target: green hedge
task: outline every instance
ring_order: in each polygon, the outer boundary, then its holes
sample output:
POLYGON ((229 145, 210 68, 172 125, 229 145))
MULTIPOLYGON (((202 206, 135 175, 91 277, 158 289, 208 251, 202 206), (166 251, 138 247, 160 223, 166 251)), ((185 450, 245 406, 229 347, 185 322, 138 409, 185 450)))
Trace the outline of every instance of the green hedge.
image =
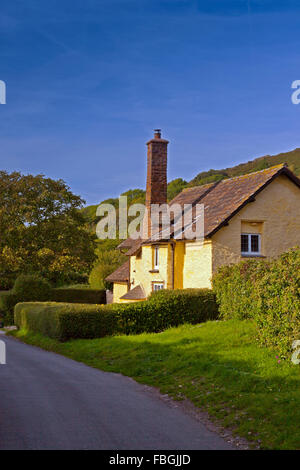
POLYGON ((34 291, 17 289, 17 293, 15 293, 15 287, 13 290, 0 292, 0 318, 4 320, 5 325, 12 325, 14 322, 14 308, 17 303, 22 302, 27 302, 47 300, 55 302, 90 304, 106 304, 106 290, 78 289, 66 289, 58 288, 49 290, 51 291, 37 289, 34 291))
POLYGON ((259 299, 257 290, 253 289, 265 274, 267 269, 267 265, 266 261, 256 260, 248 260, 234 265, 226 266, 219 268, 218 273, 213 276, 213 289, 216 294, 217 301, 219 305, 220 315, 222 319, 244 319, 253 317, 257 310, 257 303, 259 299))
POLYGON ((124 304, 98 305, 46 303, 20 303, 15 308, 15 322, 18 327, 28 329, 61 340, 73 338, 95 338, 118 333, 129 334, 136 334, 144 332, 159 332, 169 327, 187 323, 193 324, 217 318, 218 312, 214 294, 210 291, 205 289, 190 289, 185 291, 181 290, 154 294, 148 301, 124 304))
POLYGON ((106 290, 90 289, 71 288, 69 289, 57 288, 52 290, 51 296, 51 300, 55 302, 75 303, 94 304, 106 304, 106 290))
POLYGON ((258 325, 258 338, 261 344, 271 346, 283 357, 290 357, 293 340, 300 340, 300 250, 292 250, 272 261, 266 262, 251 260, 234 266, 223 268, 213 277, 213 285, 220 308, 222 318, 253 318, 258 325))
POLYGON ((72 304, 49 302, 19 303, 15 306, 15 323, 17 327, 39 333, 61 341, 78 338, 97 338, 113 334, 117 332, 117 323, 114 311, 108 306, 77 304, 72 304))

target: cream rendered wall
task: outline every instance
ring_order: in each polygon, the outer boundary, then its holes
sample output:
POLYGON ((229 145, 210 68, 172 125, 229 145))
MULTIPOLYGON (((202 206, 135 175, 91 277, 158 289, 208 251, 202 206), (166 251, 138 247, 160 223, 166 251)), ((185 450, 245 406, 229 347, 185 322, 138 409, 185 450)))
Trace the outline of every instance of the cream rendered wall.
POLYGON ((169 287, 168 282, 170 269, 169 262, 170 257, 169 254, 171 248, 166 244, 164 245, 160 245, 159 250, 159 268, 158 272, 151 272, 154 268, 154 246, 142 246, 142 255, 139 257, 135 256, 131 256, 130 265, 130 290, 140 284, 143 286, 147 296, 152 292, 152 282, 164 282, 165 287, 169 287))
POLYGON ((212 244, 211 240, 207 240, 203 243, 199 242, 186 242, 185 247, 185 253, 183 271, 183 288, 211 288, 212 266, 212 244))
MULTIPOLYGON (((211 240, 207 240, 204 244, 197 242, 182 242, 178 241, 175 243, 174 256, 174 289, 191 288, 210 288, 211 284, 210 280, 212 275, 212 245, 211 240)), ((147 296, 152 292, 152 282, 164 282, 165 288, 171 289, 172 278, 171 274, 172 266, 172 261, 171 244, 160 245, 160 260, 158 272, 152 272, 153 266, 154 246, 142 246, 142 257, 131 256, 131 268, 130 273, 131 289, 137 285, 142 284, 147 296)))
POLYGON ((119 299, 128 292, 128 287, 127 283, 118 283, 114 282, 113 285, 113 301, 114 303, 118 303, 127 302, 124 300, 119 299))
POLYGON ((229 221, 229 225, 224 227, 212 237, 212 271, 215 272, 219 266, 226 265, 239 262, 242 258, 241 255, 240 236, 243 230, 247 233, 261 233, 262 244, 261 248, 263 257, 275 257, 287 250, 295 246, 300 245, 300 189, 284 175, 279 176, 257 196, 255 201, 248 204, 237 214, 229 221), (257 226, 250 225, 251 222, 259 222, 257 226))

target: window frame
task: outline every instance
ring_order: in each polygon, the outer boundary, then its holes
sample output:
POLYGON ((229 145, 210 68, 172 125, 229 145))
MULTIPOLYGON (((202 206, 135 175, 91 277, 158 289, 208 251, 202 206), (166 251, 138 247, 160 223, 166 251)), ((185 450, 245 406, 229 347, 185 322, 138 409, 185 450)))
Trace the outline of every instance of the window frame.
POLYGON ((164 281, 153 281, 152 284, 152 291, 155 292, 161 290, 163 290, 165 288, 164 285, 164 281), (157 285, 163 286, 157 289, 155 289, 155 286, 159 286, 157 285))
POLYGON ((160 269, 159 268, 159 247, 157 244, 155 247, 154 245, 154 250, 153 267, 156 270, 160 269))
POLYGON ((248 236, 248 252, 242 251, 242 246, 241 247, 241 255, 244 256, 253 256, 253 257, 257 256, 261 256, 261 234, 259 233, 243 233, 245 232, 241 233, 241 239, 240 237, 241 245, 242 245, 242 236, 248 236), (258 238, 258 251, 252 251, 251 244, 251 237, 253 236, 257 236, 258 238))

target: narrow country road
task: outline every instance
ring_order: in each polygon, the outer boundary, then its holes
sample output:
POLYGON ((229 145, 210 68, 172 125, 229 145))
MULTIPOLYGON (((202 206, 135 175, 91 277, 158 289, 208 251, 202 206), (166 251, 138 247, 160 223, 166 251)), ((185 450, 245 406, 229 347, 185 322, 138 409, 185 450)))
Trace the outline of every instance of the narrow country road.
POLYGON ((144 387, 130 379, 117 374, 102 372, 59 355, 24 344, 14 339, 1 335, 0 340, 6 341, 7 365, 0 365, 0 449, 101 449, 116 450, 135 449, 142 450, 151 449, 155 450, 230 449, 233 448, 216 434, 210 431, 202 424, 179 409, 170 407, 159 398, 146 392, 144 387))

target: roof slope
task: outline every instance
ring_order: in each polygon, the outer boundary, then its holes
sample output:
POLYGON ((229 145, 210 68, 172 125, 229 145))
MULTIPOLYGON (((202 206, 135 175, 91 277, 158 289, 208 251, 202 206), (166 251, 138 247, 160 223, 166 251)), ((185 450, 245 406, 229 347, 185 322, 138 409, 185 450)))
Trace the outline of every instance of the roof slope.
MULTIPOLYGON (((210 237, 229 221, 232 217, 248 203, 254 200, 256 195, 260 192, 278 176, 284 174, 300 188, 300 179, 287 168, 286 164, 282 164, 260 171, 228 179, 221 180, 221 181, 203 186, 185 189, 171 201, 170 206, 175 203, 179 203, 183 210, 184 204, 191 204, 193 207, 197 204, 204 204, 204 235, 206 238, 210 237)), ((146 244, 154 241, 149 239, 143 243, 146 244)), ((164 240, 163 235, 159 240, 164 240)), ((184 230, 183 232, 183 240, 184 238, 184 230)))
POLYGON ((287 168, 285 164, 281 164, 265 170, 220 181, 200 202, 204 205, 204 212, 205 216, 204 225, 204 237, 210 237, 225 224, 240 210, 248 203, 254 200, 257 194, 258 194, 279 175, 284 174, 296 184, 300 189, 300 180, 287 168))
POLYGON ((205 184, 207 185, 193 187, 191 188, 187 188, 185 189, 180 193, 170 202, 170 206, 174 204, 178 204, 182 206, 183 209, 184 204, 195 204, 200 200, 218 184, 218 181, 217 183, 205 184))
POLYGON ((132 289, 124 295, 121 298, 121 299, 126 300, 142 300, 146 299, 146 295, 144 290, 142 286, 140 285, 138 285, 132 289))
POLYGON ((128 258, 125 263, 118 268, 113 273, 106 277, 106 281, 111 282, 126 282, 129 280, 130 272, 130 263, 128 258))

